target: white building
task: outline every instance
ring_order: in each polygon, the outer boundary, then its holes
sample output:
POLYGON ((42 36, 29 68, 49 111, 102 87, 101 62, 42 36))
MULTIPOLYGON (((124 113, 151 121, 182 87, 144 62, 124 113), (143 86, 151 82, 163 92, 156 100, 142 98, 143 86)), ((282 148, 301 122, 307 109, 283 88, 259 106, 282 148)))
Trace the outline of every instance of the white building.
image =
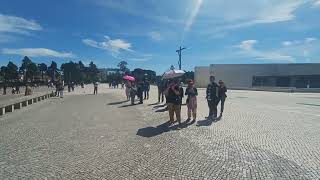
POLYGON ((214 75, 217 81, 222 80, 226 83, 229 88, 241 88, 264 87, 284 87, 307 88, 320 88, 320 63, 303 63, 299 64, 213 64, 207 67, 195 67, 195 81, 197 87, 206 87, 209 82, 209 76, 214 75))

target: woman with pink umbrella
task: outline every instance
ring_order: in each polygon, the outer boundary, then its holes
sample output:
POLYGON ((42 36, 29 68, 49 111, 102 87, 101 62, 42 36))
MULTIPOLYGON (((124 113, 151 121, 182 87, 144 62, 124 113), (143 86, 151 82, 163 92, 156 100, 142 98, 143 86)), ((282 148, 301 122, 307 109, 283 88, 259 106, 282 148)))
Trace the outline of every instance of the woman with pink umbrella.
POLYGON ((131 76, 126 75, 126 76, 123 77, 123 78, 126 82, 126 86, 125 91, 128 102, 130 99, 130 90, 132 87, 132 82, 136 81, 135 80, 135 78, 131 76))

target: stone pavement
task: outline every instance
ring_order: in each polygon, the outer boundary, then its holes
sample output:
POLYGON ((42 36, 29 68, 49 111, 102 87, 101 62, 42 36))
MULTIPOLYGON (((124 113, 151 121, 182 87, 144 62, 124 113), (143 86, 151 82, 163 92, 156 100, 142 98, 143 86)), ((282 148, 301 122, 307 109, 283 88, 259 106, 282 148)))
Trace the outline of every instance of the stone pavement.
MULTIPOLYGON (((92 95, 93 89, 91 85, 71 93, 67 93, 64 99, 55 98, 35 104, 0 118, 0 179, 177 179, 320 179, 320 120, 320 94, 297 94, 239 91, 229 91, 226 103, 225 113, 221 121, 213 122, 204 120, 207 110, 203 89, 199 90, 200 94, 198 98, 199 110, 199 119, 198 124, 185 124, 183 129, 177 131, 176 126, 169 127, 164 124, 168 119, 167 112, 163 112, 163 106, 156 104, 156 88, 151 89, 151 98, 142 105, 131 106, 125 101, 123 89, 108 89, 106 85, 100 85, 99 90, 101 94, 96 96, 92 95)), ((186 119, 186 106, 181 111, 186 119)))

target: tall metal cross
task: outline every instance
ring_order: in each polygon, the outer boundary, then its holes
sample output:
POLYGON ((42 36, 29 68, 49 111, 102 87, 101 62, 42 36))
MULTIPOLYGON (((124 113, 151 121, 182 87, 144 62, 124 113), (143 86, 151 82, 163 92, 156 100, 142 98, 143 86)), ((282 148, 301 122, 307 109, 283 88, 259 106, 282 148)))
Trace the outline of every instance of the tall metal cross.
POLYGON ((180 46, 178 50, 175 51, 178 53, 179 57, 178 66, 179 64, 179 70, 181 70, 182 66, 181 68, 182 64, 181 59, 182 54, 182 50, 186 49, 187 48, 183 48, 180 46))

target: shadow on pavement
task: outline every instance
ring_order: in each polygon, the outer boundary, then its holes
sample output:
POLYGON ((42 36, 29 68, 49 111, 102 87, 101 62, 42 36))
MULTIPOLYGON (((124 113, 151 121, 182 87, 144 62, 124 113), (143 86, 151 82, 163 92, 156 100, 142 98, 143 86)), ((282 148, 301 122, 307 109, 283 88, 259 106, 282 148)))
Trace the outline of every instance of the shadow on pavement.
POLYGON ((149 104, 148 105, 148 106, 152 106, 160 104, 159 102, 155 102, 157 103, 149 104))
POLYGON ((141 104, 136 103, 134 104, 129 104, 120 106, 117 108, 122 108, 134 106, 139 105, 141 104))
POLYGON ((213 122, 214 123, 220 121, 222 117, 220 115, 219 117, 213 120, 209 119, 203 120, 198 121, 196 126, 211 126, 213 122))
POLYGON ((118 105, 129 101, 127 100, 123 101, 109 103, 106 105, 118 105))
POLYGON ((157 105, 153 107, 153 109, 162 108, 160 107, 165 107, 167 105, 165 104, 159 104, 161 105, 157 105))
POLYGON ((171 127, 169 122, 166 122, 162 124, 157 126, 158 127, 150 127, 142 128, 138 130, 136 135, 138 135, 144 137, 148 137, 148 138, 156 136, 166 132, 183 129, 184 128, 186 128, 191 125, 195 123, 195 121, 190 121, 192 122, 183 122, 180 126, 177 124, 172 126, 171 127))
POLYGON ((164 107, 166 108, 156 110, 155 112, 164 112, 168 111, 168 107, 164 107))

